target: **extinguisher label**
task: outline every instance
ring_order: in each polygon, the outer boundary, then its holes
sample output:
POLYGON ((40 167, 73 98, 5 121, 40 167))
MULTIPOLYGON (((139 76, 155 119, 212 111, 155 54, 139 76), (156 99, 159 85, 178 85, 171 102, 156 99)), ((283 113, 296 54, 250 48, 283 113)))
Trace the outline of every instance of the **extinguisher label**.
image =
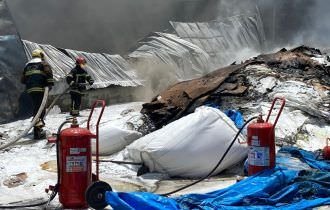
POLYGON ((83 153, 87 151, 87 149, 85 148, 70 148, 70 153, 71 155, 83 153))
POLYGON ((251 143, 252 146, 260 146, 260 141, 258 136, 252 136, 251 143))
POLYGON ((249 149, 248 159, 249 165, 258 166, 269 166, 270 164, 269 147, 259 147, 251 146, 249 149))
POLYGON ((66 159, 66 172, 83 172, 87 170, 87 157, 85 156, 67 156, 66 159))

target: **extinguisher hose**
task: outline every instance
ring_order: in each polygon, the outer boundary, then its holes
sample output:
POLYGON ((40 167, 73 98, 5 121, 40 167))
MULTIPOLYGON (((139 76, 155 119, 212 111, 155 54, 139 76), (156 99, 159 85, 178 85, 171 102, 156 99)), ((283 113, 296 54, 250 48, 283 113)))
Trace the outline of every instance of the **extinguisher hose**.
MULTIPOLYGON (((28 133, 35 124, 39 118, 42 112, 45 108, 47 101, 49 93, 49 88, 47 87, 45 87, 44 95, 40 106, 36 115, 33 119, 29 126, 20 134, 12 139, 10 139, 9 138, 8 143, 5 144, 0 146, 0 150, 9 149, 7 148, 11 146, 15 143, 28 134, 28 133)), ((70 89, 68 88, 66 88, 63 92, 56 97, 54 99, 50 105, 46 110, 44 117, 45 118, 58 100, 61 97, 70 89)))
POLYGON ((20 134, 14 138, 8 141, 9 142, 5 144, 0 146, 0 150, 3 150, 11 146, 26 135, 29 131, 36 123, 40 116, 42 112, 43 111, 47 101, 49 88, 47 87, 45 87, 45 89, 42 101, 37 113, 34 117, 32 121, 28 127, 20 134))
POLYGON ((210 177, 216 170, 220 165, 228 153, 238 137, 241 132, 246 125, 253 120, 259 117, 257 116, 253 117, 252 117, 245 122, 243 126, 239 129, 232 141, 221 158, 212 170, 205 176, 195 181, 194 182, 182 187, 172 191, 168 192, 169 193, 159 194, 162 196, 167 196, 177 192, 181 191, 198 183, 210 177))

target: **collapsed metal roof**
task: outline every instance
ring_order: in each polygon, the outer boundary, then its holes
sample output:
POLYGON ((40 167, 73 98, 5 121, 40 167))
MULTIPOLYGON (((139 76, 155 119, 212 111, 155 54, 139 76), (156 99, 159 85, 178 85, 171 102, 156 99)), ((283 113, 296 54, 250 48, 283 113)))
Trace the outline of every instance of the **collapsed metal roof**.
POLYGON ((68 74, 71 69, 75 66, 75 62, 72 59, 56 48, 50 45, 45 45, 39 44, 25 40, 23 40, 24 49, 27 56, 30 60, 32 58, 31 54, 34 49, 41 49, 43 50, 45 54, 46 60, 50 65, 52 68, 55 81, 58 81, 64 78, 66 74, 68 74))
POLYGON ((87 65, 86 70, 92 77, 96 81, 93 85, 94 88, 104 88, 113 85, 134 87, 142 85, 138 79, 133 68, 131 68, 128 62, 123 58, 119 55, 113 55, 97 53, 91 53, 80 51, 68 49, 61 49, 48 45, 40 44, 32 42, 25 40, 23 40, 25 51, 28 58, 31 58, 31 53, 34 49, 41 48, 45 53, 47 62, 51 65, 53 72, 55 81, 62 81, 65 77, 75 65, 75 58, 79 56, 83 56, 87 61, 87 65))
POLYGON ((119 55, 114 55, 95 53, 91 53, 80 51, 65 49, 65 50, 69 55, 72 59, 74 59, 79 56, 82 56, 86 58, 88 64, 86 69, 94 79, 95 83, 94 84, 98 87, 106 87, 110 85, 128 86, 133 87, 137 86, 142 85, 137 78, 134 70, 130 66, 125 59, 124 59, 119 55))
POLYGON ((250 57, 253 53, 257 55, 261 52, 264 47, 265 34, 262 21, 258 10, 252 12, 248 11, 246 14, 234 16, 223 19, 219 19, 207 22, 196 22, 188 23, 171 21, 170 23, 174 30, 175 34, 155 32, 140 40, 138 45, 134 51, 128 55, 129 57, 141 62, 146 66, 153 66, 152 70, 157 71, 157 65, 161 63, 166 65, 166 71, 172 71, 179 81, 193 79, 201 76, 214 70, 240 60, 244 60, 250 57))
POLYGON ((202 49, 210 56, 212 64, 216 67, 227 65, 233 62, 237 59, 241 59, 240 54, 244 48, 249 49, 255 49, 258 53, 263 47, 265 36, 263 26, 259 12, 257 10, 254 12, 248 12, 247 14, 234 16, 223 19, 219 19, 208 22, 193 22, 189 23, 183 22, 177 22, 171 21, 170 23, 179 37, 194 44, 202 49))
POLYGON ((140 59, 147 59, 156 63, 158 62, 162 62, 173 68, 175 71, 173 72, 179 80, 184 80, 194 78, 200 76, 204 74, 210 70, 209 61, 209 55, 204 51, 197 46, 189 42, 182 39, 175 35, 166 33, 155 32, 140 41, 138 47, 133 52, 129 54, 129 58, 140 59))

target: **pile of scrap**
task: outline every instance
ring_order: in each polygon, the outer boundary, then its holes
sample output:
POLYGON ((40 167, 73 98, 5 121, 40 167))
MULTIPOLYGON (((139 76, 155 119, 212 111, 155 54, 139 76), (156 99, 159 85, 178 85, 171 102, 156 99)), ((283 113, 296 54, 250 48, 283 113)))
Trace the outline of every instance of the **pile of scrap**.
MULTIPOLYGON (((303 46, 290 50, 283 49, 276 53, 258 56, 238 65, 232 65, 213 72, 199 79, 182 82, 171 87, 161 93, 151 102, 143 105, 141 112, 146 114, 157 130, 174 121, 196 111, 195 108, 205 105, 217 108, 223 111, 234 109, 240 111, 246 120, 260 114, 267 115, 270 108, 271 101, 276 97, 285 97, 287 102, 276 127, 276 145, 281 146, 286 145, 298 147, 313 151, 325 147, 325 141, 330 135, 330 122, 329 71, 329 65, 328 56, 322 54, 319 50, 303 46)), ((275 110, 269 121, 274 122, 275 110)))
MULTIPOLYGON (((324 148, 326 140, 330 135, 330 96, 330 81, 328 57, 322 54, 319 50, 303 46, 290 50, 283 49, 276 53, 258 56, 238 65, 231 65, 208 74, 200 78, 182 82, 172 86, 158 95, 149 103, 144 104, 141 112, 145 114, 156 131, 149 129, 148 134, 136 140, 125 148, 123 158, 133 162, 144 163, 137 174, 148 171, 165 174, 170 177, 195 178, 218 174, 227 169, 244 168, 239 166, 246 157, 248 146, 240 143, 246 139, 246 130, 243 130, 239 136, 236 121, 228 117, 227 111, 237 110, 242 113, 246 121, 252 117, 268 114, 274 98, 283 97, 287 100, 275 128, 275 142, 277 146, 292 146, 311 151, 315 151, 324 148), (219 159, 223 160, 220 165, 217 165, 219 159), (236 133, 238 138, 233 139, 236 133)), ((276 104, 268 122, 273 123, 275 118, 278 114, 279 106, 276 104)), ((237 171, 241 176, 242 172, 237 171)))
POLYGON ((241 64, 236 65, 234 64, 224 68, 219 69, 200 78, 182 82, 175 84, 159 94, 149 103, 144 103, 141 113, 146 114, 156 129, 160 128, 175 120, 180 118, 194 111, 196 107, 203 105, 209 105, 216 106, 223 110, 228 109, 239 109, 244 115, 248 116, 260 112, 253 109, 265 102, 269 103, 275 96, 287 96, 289 106, 315 117, 318 117, 326 121, 330 120, 329 96, 330 86, 330 69, 328 56, 324 55, 317 49, 302 46, 291 50, 282 49, 278 52, 271 54, 266 54, 255 57, 241 64), (298 97, 309 91, 310 93, 309 97, 298 97), (297 92, 292 92, 295 88, 297 92))
MULTIPOLYGON (((219 89, 226 94, 232 94, 236 95, 243 94, 247 88, 242 82, 233 83, 228 80, 227 79, 240 69, 248 65, 250 62, 242 64, 229 66, 215 71, 197 79, 181 82, 168 88, 157 96, 149 103, 143 104, 143 108, 141 112, 147 115, 155 126, 156 128, 160 128, 165 125, 189 113, 190 108, 197 103, 201 104, 208 99, 211 94, 217 89, 219 89)), ((240 80, 236 76, 235 79, 240 80)))

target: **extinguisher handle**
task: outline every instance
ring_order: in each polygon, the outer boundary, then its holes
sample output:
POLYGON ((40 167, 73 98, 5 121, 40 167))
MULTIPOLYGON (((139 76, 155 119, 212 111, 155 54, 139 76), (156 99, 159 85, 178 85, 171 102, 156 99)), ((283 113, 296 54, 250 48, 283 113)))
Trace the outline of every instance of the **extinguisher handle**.
POLYGON ((267 123, 269 119, 271 114, 276 101, 279 100, 283 101, 282 102, 280 109, 274 122, 273 127, 275 128, 276 125, 280 115, 284 107, 285 103, 286 102, 284 97, 275 97, 273 101, 266 120, 267 123))
POLYGON ((330 141, 330 138, 327 138, 326 141, 326 146, 328 146, 330 141))
POLYGON ((99 124, 105 108, 105 104, 106 104, 104 100, 97 100, 93 103, 91 111, 88 118, 87 127, 88 131, 90 128, 90 122, 94 111, 96 106, 100 104, 101 104, 101 111, 98 117, 96 125, 96 135, 92 137, 96 137, 96 179, 99 180, 99 124))
POLYGON ((100 103, 102 108, 97 121, 96 128, 98 128, 100 121, 104 111, 105 107, 106 104, 104 100, 97 100, 93 103, 91 111, 88 118, 87 125, 87 129, 90 129, 90 122, 94 111, 96 106, 100 103))

